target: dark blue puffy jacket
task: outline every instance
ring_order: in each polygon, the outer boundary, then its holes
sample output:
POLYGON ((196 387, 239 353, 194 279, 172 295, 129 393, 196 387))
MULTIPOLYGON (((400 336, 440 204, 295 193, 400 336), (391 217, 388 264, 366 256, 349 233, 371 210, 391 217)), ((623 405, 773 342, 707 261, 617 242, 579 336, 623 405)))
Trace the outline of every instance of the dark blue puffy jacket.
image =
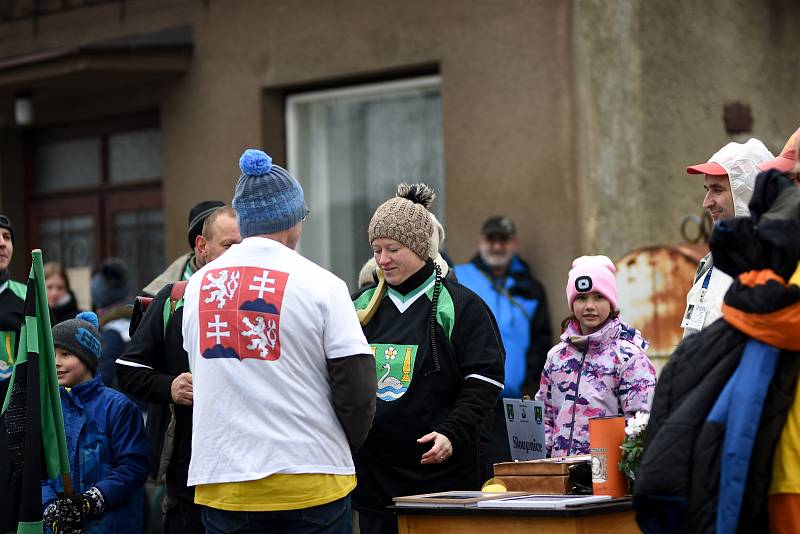
MULTIPOLYGON (((91 380, 76 386, 67 391, 62 386, 60 390, 73 488, 76 493, 82 493, 95 485, 105 497, 106 511, 102 516, 85 524, 85 533, 140 534, 143 530, 143 486, 148 474, 148 446, 145 434, 142 414, 136 405, 123 394, 104 385, 98 376, 91 380)), ((64 492, 60 479, 42 481, 42 501, 44 507, 64 492)))

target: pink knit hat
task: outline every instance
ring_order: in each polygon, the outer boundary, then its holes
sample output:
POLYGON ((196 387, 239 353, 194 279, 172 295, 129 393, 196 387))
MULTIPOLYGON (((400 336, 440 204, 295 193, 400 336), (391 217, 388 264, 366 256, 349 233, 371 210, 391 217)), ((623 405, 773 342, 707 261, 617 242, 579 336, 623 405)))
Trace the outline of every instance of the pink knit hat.
POLYGON ((606 256, 583 256, 575 259, 572 263, 572 269, 570 270, 566 290, 568 304, 570 311, 577 295, 593 292, 597 292, 604 296, 610 302, 613 311, 617 309, 617 293, 615 277, 616 268, 611 260, 606 256))

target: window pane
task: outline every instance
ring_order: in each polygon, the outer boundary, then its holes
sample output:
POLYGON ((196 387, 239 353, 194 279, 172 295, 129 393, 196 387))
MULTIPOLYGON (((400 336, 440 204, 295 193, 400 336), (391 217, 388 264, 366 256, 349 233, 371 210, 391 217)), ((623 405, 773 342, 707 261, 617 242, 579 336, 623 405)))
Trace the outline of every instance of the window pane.
POLYGON ((42 249, 45 261, 57 261, 63 264, 66 268, 83 267, 94 267, 94 240, 92 220, 92 215, 79 215, 79 216, 55 217, 49 217, 42 220, 39 227, 39 233, 37 246, 42 249))
POLYGON ((161 178, 163 170, 161 147, 161 133, 159 129, 147 129, 113 134, 109 136, 109 168, 110 182, 115 184, 151 180, 161 178))
POLYGON ((322 93, 318 99, 312 94, 290 99, 289 111, 290 130, 289 149, 292 172, 302 183, 311 212, 305 224, 300 250, 306 256, 336 273, 355 289, 359 269, 372 254, 367 238, 367 225, 376 207, 395 193, 397 183, 422 181, 434 187, 437 193, 432 211, 443 221, 445 192, 444 185, 440 92, 438 84, 426 83, 416 87, 406 84, 398 89, 395 84, 370 86, 338 94, 322 93))
POLYGON ((163 244, 163 230, 164 220, 162 209, 117 213, 114 217, 113 242, 113 254, 127 262, 133 286, 133 290, 137 292, 159 274, 163 268, 164 263, 163 244))
POLYGON ((94 186, 100 184, 100 137, 85 137, 60 141, 41 143, 37 143, 35 151, 35 169, 36 191, 40 193, 94 186))

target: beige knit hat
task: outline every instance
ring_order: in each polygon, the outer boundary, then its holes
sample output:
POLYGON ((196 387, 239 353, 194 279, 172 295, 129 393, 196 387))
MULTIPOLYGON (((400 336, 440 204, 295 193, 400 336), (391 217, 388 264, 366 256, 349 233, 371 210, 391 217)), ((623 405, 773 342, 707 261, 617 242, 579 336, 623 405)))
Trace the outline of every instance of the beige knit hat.
POLYGON ((385 238, 394 239, 412 250, 422 259, 428 258, 431 237, 433 232, 433 225, 428 209, 436 196, 432 188, 422 183, 408 185, 402 182, 398 187, 396 197, 389 199, 377 208, 369 224, 368 235, 370 243, 379 238, 385 238))

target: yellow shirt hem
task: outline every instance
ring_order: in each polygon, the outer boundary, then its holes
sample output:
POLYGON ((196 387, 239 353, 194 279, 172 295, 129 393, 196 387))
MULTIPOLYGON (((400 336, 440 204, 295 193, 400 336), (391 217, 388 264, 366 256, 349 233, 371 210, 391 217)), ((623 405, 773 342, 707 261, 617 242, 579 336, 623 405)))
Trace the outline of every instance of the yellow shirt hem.
POLYGON ((788 481, 773 482, 768 491, 769 495, 780 494, 800 494, 800 482, 788 481))
POLYGON ((195 493, 195 503, 219 510, 249 512, 294 510, 323 505, 345 497, 356 488, 356 475, 286 474, 279 474, 253 481, 197 485, 195 493), (317 487, 322 493, 316 493, 313 498, 295 499, 308 490, 293 492, 306 485, 309 480, 322 481, 317 487), (267 497, 263 501, 258 497, 267 497))

